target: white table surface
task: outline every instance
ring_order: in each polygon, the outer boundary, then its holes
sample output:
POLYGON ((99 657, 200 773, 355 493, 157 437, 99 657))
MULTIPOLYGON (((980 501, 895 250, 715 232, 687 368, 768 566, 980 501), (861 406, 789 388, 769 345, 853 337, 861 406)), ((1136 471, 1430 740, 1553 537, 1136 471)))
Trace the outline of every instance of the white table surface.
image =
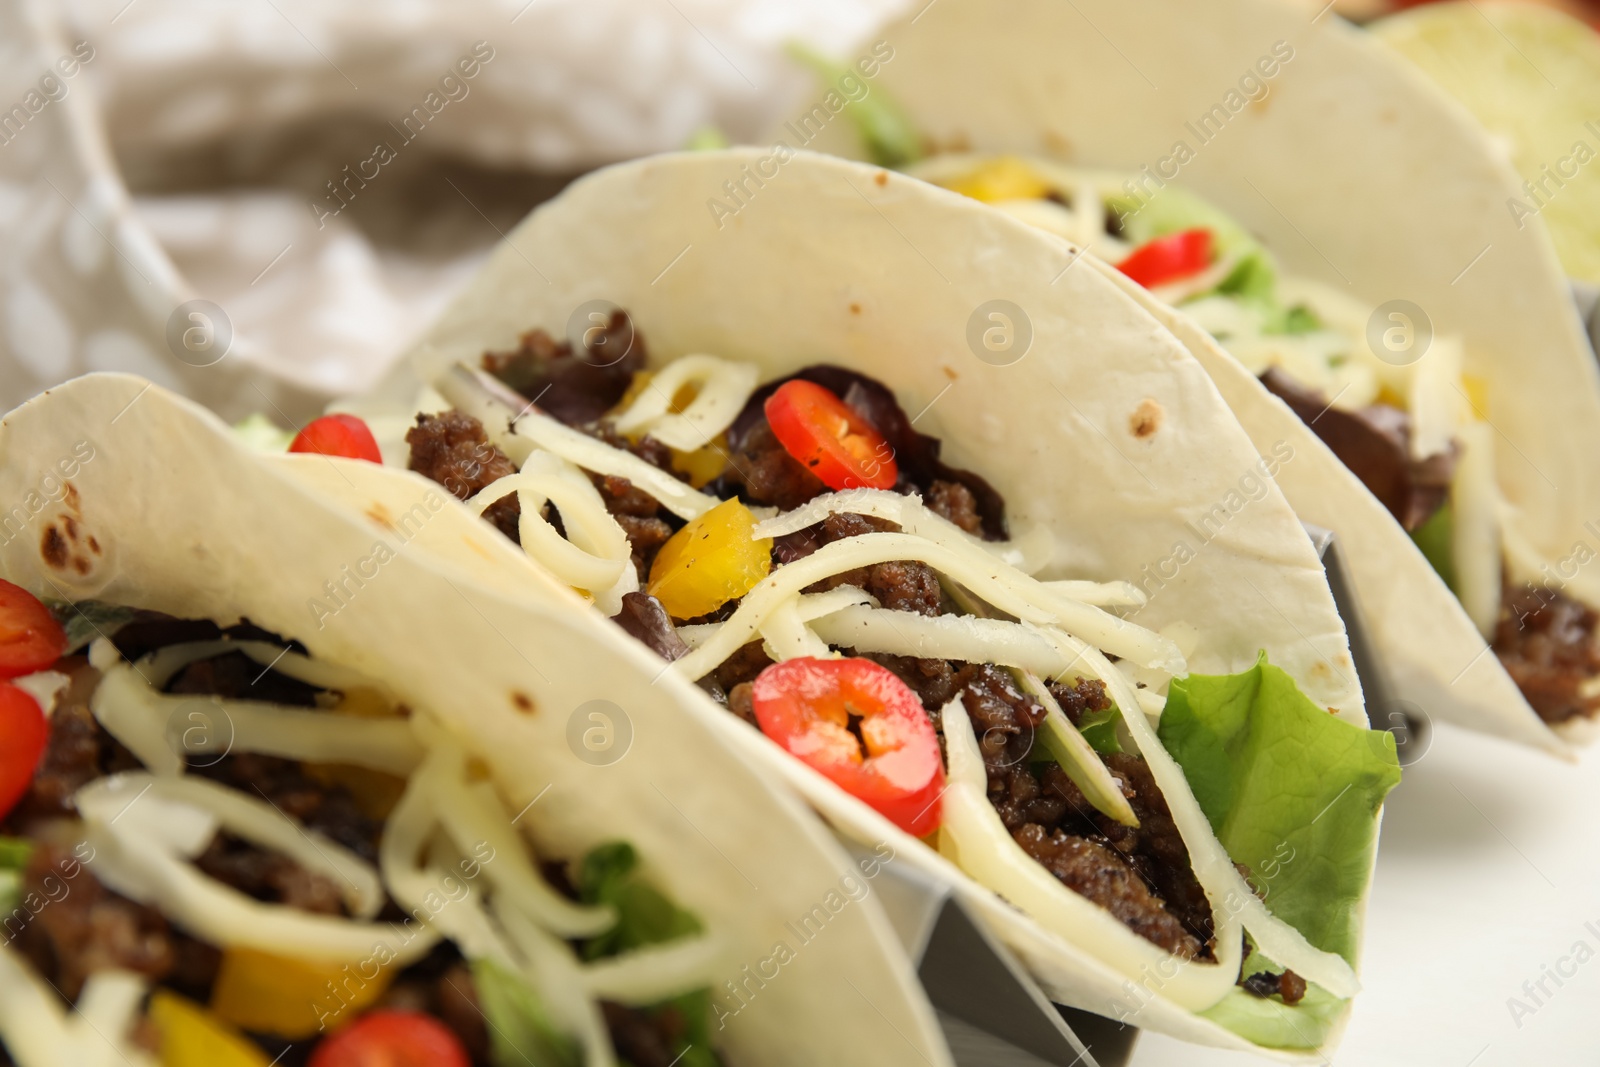
MULTIPOLYGON (((1600 1064, 1600 752, 1573 766, 1527 750, 1446 727, 1436 727, 1428 751, 1406 773, 1387 805, 1366 934, 1363 984, 1350 1027, 1332 1062, 1340 1067, 1558 1067, 1600 1064), (1522 984, 1542 979, 1550 996, 1529 999, 1522 984), (1533 1011, 1514 1014, 1509 1002, 1514 996, 1533 1011), (1557 967, 1571 974, 1559 986, 1551 976, 1557 967)), ((1269 1062, 1251 1055, 1198 1048, 1147 1033, 1136 1048, 1133 1067, 1244 1067, 1269 1062)))

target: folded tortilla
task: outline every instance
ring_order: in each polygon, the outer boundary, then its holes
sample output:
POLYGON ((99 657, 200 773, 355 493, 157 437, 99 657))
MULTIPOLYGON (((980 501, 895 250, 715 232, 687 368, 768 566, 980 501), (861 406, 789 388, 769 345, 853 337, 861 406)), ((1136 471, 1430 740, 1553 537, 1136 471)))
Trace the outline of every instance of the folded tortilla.
MULTIPOLYGON (((1595 517, 1600 499, 1600 380, 1549 236, 1537 219, 1518 219, 1505 209, 1522 184, 1480 127, 1378 43, 1331 14, 1262 0, 1233 0, 1198 11, 1177 1, 1132 9, 1108 1, 1064 6, 1040 0, 947 1, 883 31, 893 57, 851 83, 864 104, 896 103, 932 150, 1025 156, 1116 173, 1111 185, 1133 190, 1137 204, 1159 203, 1164 190, 1193 191, 1243 225, 1292 271, 1347 294, 1376 315, 1391 300, 1420 307, 1437 339, 1460 338, 1465 373, 1482 385, 1481 395, 1463 397, 1492 452, 1497 501, 1482 536, 1500 540, 1507 580, 1559 591, 1587 606, 1600 605, 1595 517)), ((1402 706, 1375 711, 1386 723, 1408 711, 1510 738, 1559 754, 1598 731, 1595 718, 1581 714, 1547 726, 1485 645, 1499 597, 1467 611, 1385 512, 1279 401, 1229 363, 1210 338, 1120 279, 1119 283, 1176 332, 1208 370, 1263 455, 1280 440, 1295 441, 1298 457, 1276 476, 1301 518, 1333 529, 1345 541, 1357 593, 1393 675, 1402 706)), ((849 118, 807 103, 773 138, 858 158, 865 150, 849 118)))
MULTIPOLYGON (((718 734, 720 712, 699 706, 687 681, 666 675, 650 652, 615 640, 609 624, 551 589, 493 529, 460 518, 445 492, 405 476, 406 506, 368 499, 363 515, 349 511, 238 442, 213 415, 132 376, 96 375, 67 383, 9 413, 0 426, 0 498, 20 503, 27 521, 5 525, 0 574, 52 602, 84 636, 108 686, 122 687, 95 716, 141 756, 147 770, 100 780, 79 795, 79 810, 103 836, 89 869, 122 892, 163 907, 170 922, 216 943, 351 962, 350 950, 401 936, 401 924, 334 919, 203 891, 204 907, 175 907, 172 886, 196 881, 177 851, 166 858, 157 883, 146 859, 171 848, 219 792, 223 826, 267 824, 268 839, 365 880, 373 869, 304 833, 257 798, 182 773, 184 752, 196 759, 182 698, 152 691, 162 656, 120 666, 108 640, 119 604, 230 626, 243 620, 300 643, 248 653, 323 688, 344 690, 355 675, 410 713, 380 721, 280 709, 269 703, 224 704, 229 752, 262 751, 363 764, 411 778, 384 832, 383 884, 407 911, 405 942, 425 948, 436 933, 529 975, 570 952, 563 937, 596 935, 595 910, 561 902, 549 888, 533 895, 577 925, 539 934, 510 886, 536 878, 540 859, 574 861, 613 841, 631 844, 648 885, 698 921, 702 936, 655 951, 557 967, 553 986, 567 1002, 543 1005, 557 1020, 597 1022, 599 997, 642 1003, 662 971, 692 972, 718 1005, 709 1032, 721 1063, 951 1062, 933 1014, 871 888, 893 853, 879 852, 870 873, 850 860, 797 801, 769 787, 718 734), (471 889, 432 904, 429 863, 449 866, 463 830, 482 825, 491 854, 463 876, 471 889), (618 758, 589 758, 588 729, 611 729, 618 758), (822 935, 799 941, 792 928, 824 906, 822 935), (319 947, 291 947, 310 923, 322 922, 319 947), (150 819, 133 796, 141 782, 161 806, 150 819), (410 883, 405 892, 391 875, 389 846, 410 883), (519 582, 538 587, 540 596, 517 596, 519 582)), ((84 1025, 6 949, 0 959, 0 1035, 23 1067, 145 1056, 127 1037, 143 988, 125 973, 104 982, 84 1025)), ((586 1047, 574 1062, 596 1067, 620 1059, 600 1030, 564 1034, 586 1047)), ((309 457, 321 474, 339 466, 309 457)), ((711 1062, 702 1047, 688 1062, 711 1062)))
MULTIPOLYGON (((756 369, 744 391, 824 360, 887 385, 919 429, 942 439, 944 462, 979 473, 1005 498, 1014 551, 1043 542, 1037 577, 1126 590, 1141 607, 1127 621, 1086 612, 1167 668, 1144 701, 1118 669, 1086 647, 1125 715, 1157 716, 1174 672, 1196 693, 1216 675, 1245 679, 1237 707, 1256 707, 1258 725, 1288 727, 1289 710, 1258 703, 1257 675, 1263 655, 1314 721, 1339 733, 1339 750, 1366 769, 1338 842, 1317 839, 1317 813, 1308 809, 1288 834, 1241 845, 1236 830, 1267 810, 1291 811, 1349 769, 1309 742, 1278 749, 1304 761, 1273 780, 1240 787, 1234 807, 1210 794, 1206 813, 1150 724, 1132 732, 1178 822, 1218 926, 1221 964, 1182 961, 1149 943, 1018 857, 1005 830, 942 832, 936 853, 724 711, 724 734, 751 762, 795 786, 841 833, 865 844, 893 840, 897 854, 949 885, 1014 949, 1058 1001, 1199 1042, 1294 1057, 1335 1044, 1349 1009, 1382 793, 1397 779, 1390 735, 1368 729, 1345 632, 1312 544, 1203 369, 1163 325, 1098 271, 1075 269, 1072 249, 1004 215, 902 175, 814 155, 742 150, 663 157, 612 168, 582 179, 519 226, 380 395, 343 407, 368 417, 393 463, 406 463, 405 429, 418 415, 471 400, 472 366, 536 328, 568 337, 571 317, 598 302, 627 311, 658 375, 686 356, 756 369), (1335 868, 1351 895, 1288 920, 1293 891, 1260 902, 1238 877, 1213 825, 1264 874, 1276 845, 1301 858, 1297 872, 1335 868), (1328 986, 1302 1010, 1235 989, 1243 930, 1328 986), (1008 322, 1031 340, 1000 360, 981 341, 993 300, 1009 301, 1008 322), (750 192, 736 204, 726 189, 743 179, 750 192)), ((526 404, 476 407, 490 436, 529 464, 552 449, 593 470, 599 443, 526 404)), ((413 478, 369 464, 321 463, 290 456, 281 462, 309 484, 364 511, 406 511, 419 490, 413 478)), ((427 548, 474 567, 460 539, 438 522, 424 528, 427 548)), ((669 477, 665 487, 682 517, 704 513, 703 495, 669 477)), ((484 530, 475 516, 502 494, 491 485, 451 515, 484 530)), ((1210 769, 1247 768, 1265 752, 1244 745, 1210 769)), ((617 630, 592 654, 599 663, 632 640, 617 630)), ((954 536, 950 566, 983 550, 954 536)), ((519 560, 505 578, 521 587, 529 566, 519 560)), ((981 564, 961 581, 984 582, 981 564)), ((805 526, 803 514, 772 521, 805 526)), ((962 761, 952 741, 951 775, 962 761)), ((697 690, 686 701, 712 707, 697 690)))

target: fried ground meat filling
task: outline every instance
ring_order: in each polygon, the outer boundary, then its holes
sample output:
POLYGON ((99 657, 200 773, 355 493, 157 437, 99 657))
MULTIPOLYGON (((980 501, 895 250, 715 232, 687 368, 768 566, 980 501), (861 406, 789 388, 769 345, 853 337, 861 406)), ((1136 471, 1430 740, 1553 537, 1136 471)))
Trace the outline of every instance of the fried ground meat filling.
MULTIPOLYGON (((627 478, 603 475, 591 475, 608 511, 627 535, 632 551, 632 559, 641 583, 646 581, 655 555, 679 525, 652 495, 637 487, 627 478)), ((672 468, 670 449, 646 434, 635 442, 616 433, 607 422, 593 428, 594 436, 613 446, 633 453, 656 467, 681 478, 672 468)))
POLYGON ((1307 984, 1304 979, 1291 970, 1286 970, 1281 975, 1268 971, 1258 972, 1242 979, 1238 984, 1254 996, 1264 998, 1276 995, 1280 996, 1285 1004, 1291 1006, 1298 1003, 1305 995, 1307 984))
POLYGON ((1398 408, 1378 402, 1353 411, 1335 407, 1318 390, 1306 388, 1275 367, 1261 375, 1262 384, 1281 399, 1302 419, 1409 533, 1418 529, 1446 503, 1457 459, 1457 448, 1416 460, 1411 457, 1411 415, 1398 408))
MULTIPOLYGON (((1065 885, 1105 908, 1138 934, 1184 958, 1211 958, 1212 925, 1210 907, 1190 867, 1187 851, 1143 760, 1127 754, 1106 759, 1142 824, 1134 831, 1097 812, 1055 763, 1032 763, 1034 738, 1045 709, 1022 692, 1007 671, 988 665, 868 653, 863 655, 892 670, 918 695, 944 742, 938 711, 959 694, 976 731, 988 776, 988 798, 1020 845, 1065 885)), ((994 540, 1007 536, 1004 500, 982 477, 943 464, 938 441, 916 431, 891 391, 872 379, 838 367, 816 365, 791 376, 827 387, 879 431, 893 449, 901 476, 896 491, 920 494, 928 508, 970 534, 994 540)), ((643 369, 642 343, 614 317, 609 329, 631 341, 629 360, 598 373, 596 368, 538 330, 524 336, 518 352, 485 356, 484 369, 564 422, 671 471, 671 452, 648 437, 636 442, 616 434, 602 418, 622 400, 634 370, 643 369)), ((758 388, 726 432, 728 463, 706 491, 721 498, 737 496, 748 504, 791 511, 830 490, 782 446, 764 415, 763 403, 786 378, 758 388)), ((956 610, 935 569, 918 561, 887 561, 835 575, 806 589, 809 594, 848 585, 861 588, 889 609, 936 617, 956 610)), ((652 498, 624 479, 594 476, 608 508, 628 534, 642 581, 654 554, 676 527, 652 498)), ((713 670, 703 684, 736 715, 756 727, 751 684, 772 663, 759 640, 748 643, 713 670)), ((779 566, 803 559, 831 542, 899 527, 876 517, 841 512, 774 541, 773 562, 779 566)), ((644 594, 630 594, 614 622, 671 661, 687 651, 667 613, 644 594)), ((1085 712, 1111 706, 1101 683, 1087 680, 1053 686, 1051 691, 1075 726, 1085 712)), ((694 622, 720 621, 735 605, 726 608, 694 622)), ((624 1018, 608 1008, 607 1020, 624 1018)))
MULTIPOLYGON (((939 709, 959 695, 973 726, 988 777, 987 799, 1020 846, 1066 886, 1109 911, 1132 930, 1173 954, 1190 959, 1212 958, 1212 918, 1208 900, 1192 871, 1186 848, 1144 760, 1129 753, 1112 754, 1104 759, 1142 825, 1137 829, 1126 827, 1095 809, 1057 763, 1032 761, 1038 726, 1044 719, 1044 708, 1021 691, 1008 672, 995 666, 869 653, 865 657, 889 669, 917 693, 942 737, 939 709)), ((1073 684, 1054 683, 1050 690, 1074 724, 1086 713, 1111 707, 1102 682, 1082 678, 1073 684)))
MULTIPOLYGON (((991 666, 968 665, 960 669, 962 703, 971 719, 985 763, 989 800, 1018 844, 1065 885, 1108 910, 1132 930, 1180 958, 1208 958, 1212 919, 1207 901, 1190 867, 1187 850, 1142 758, 1116 753, 1104 759, 1141 822, 1139 830, 1123 826, 1094 808, 1056 762, 1044 762, 1041 774, 1031 759, 1044 709, 1019 689, 1009 673, 991 666)), ((1086 708, 1098 711, 1111 706, 1101 682, 1084 679, 1073 688, 1086 708)))
MULTIPOLYGON (((409 468, 438 483, 463 502, 496 481, 518 471, 514 463, 490 441, 479 419, 453 408, 440 414, 420 414, 406 438, 410 451, 409 468)), ((633 550, 632 560, 641 581, 646 580, 654 555, 676 529, 655 498, 621 477, 594 475, 592 479, 608 510, 627 535, 633 550)), ((648 436, 634 443, 616 434, 607 424, 583 428, 606 443, 625 449, 672 474, 670 450, 648 436)), ((483 516, 514 542, 520 544, 520 500, 512 492, 486 509, 483 516)), ((547 505, 546 517, 561 530, 559 512, 547 505)))
MULTIPOLYGON (((203 1004, 209 1001, 223 955, 218 949, 188 935, 155 908, 131 900, 100 883, 87 865, 87 843, 63 843, 60 829, 74 813, 69 800, 78 789, 99 777, 143 767, 137 759, 98 723, 88 705, 101 677, 83 656, 73 656, 56 665, 70 680, 52 713, 48 745, 27 793, 0 824, 0 834, 35 842, 22 876, 20 899, 44 902, 0 917, 5 937, 69 1003, 76 1000, 90 974, 112 968, 130 971, 203 1004)), ((266 799, 308 829, 323 834, 375 863, 383 825, 365 814, 345 787, 311 778, 297 761, 241 752, 189 771, 266 799)), ((320 914, 346 914, 339 885, 284 855, 220 831, 194 861, 199 870, 255 899, 320 914)), ((400 972, 384 1004, 419 1005, 455 1031, 478 1065, 486 1062, 488 1044, 470 973, 447 941, 431 955, 400 972)), ((241 653, 228 653, 185 666, 165 686, 167 692, 315 707, 330 702, 314 687, 259 665, 241 653)), ((212 623, 143 612, 116 632, 113 642, 126 657, 137 658, 169 645, 231 637, 298 647, 247 623, 224 629, 212 623)), ((251 1039, 283 1064, 304 1064, 317 1040, 290 1041, 252 1033, 251 1039)))
POLYGON ((621 401, 636 373, 647 366, 647 351, 643 337, 638 336, 626 314, 615 310, 601 332, 585 331, 585 350, 577 353, 567 341, 558 342, 542 329, 522 334, 517 350, 484 355, 484 370, 568 426, 583 426, 597 420, 621 401))
MULTIPOLYGON (((465 501, 496 481, 516 472, 516 466, 504 453, 490 442, 481 422, 471 415, 453 409, 439 414, 418 414, 416 425, 407 432, 406 440, 410 450, 409 468, 445 487, 456 498, 465 501)), ((484 516, 511 540, 520 544, 520 503, 515 494, 509 494, 485 510, 484 516)))
POLYGON ((827 487, 815 474, 793 458, 784 448, 764 419, 731 451, 729 468, 724 477, 729 491, 720 495, 738 495, 748 502, 790 510, 828 491, 827 487))
POLYGON ((1592 716, 1600 706, 1600 688, 1594 681, 1600 677, 1600 645, 1595 636, 1600 617, 1594 610, 1546 585, 1504 588, 1492 646, 1503 666, 1536 712, 1546 723, 1557 724, 1579 717, 1592 716))

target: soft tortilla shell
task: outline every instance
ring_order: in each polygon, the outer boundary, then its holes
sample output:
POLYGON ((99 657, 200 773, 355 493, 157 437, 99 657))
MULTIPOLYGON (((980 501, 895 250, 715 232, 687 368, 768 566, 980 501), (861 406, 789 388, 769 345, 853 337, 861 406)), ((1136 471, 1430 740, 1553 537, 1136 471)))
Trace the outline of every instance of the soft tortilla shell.
MULTIPOLYGON (((459 360, 470 364, 536 326, 561 336, 574 309, 599 298, 628 310, 657 362, 699 351, 755 363, 768 379, 820 360, 841 363, 890 384, 922 430, 942 436, 950 462, 977 469, 1006 496, 1014 530, 1044 523, 1056 536, 1055 574, 1146 582, 1153 599, 1136 621, 1158 628, 1184 623, 1196 642, 1189 667, 1202 672, 1240 671, 1264 648, 1317 699, 1355 722, 1366 722, 1344 632, 1311 543, 1208 377, 1177 339, 1110 281, 1072 263, 1068 247, 995 211, 900 175, 804 153, 784 162, 733 214, 712 211, 714 198, 731 208, 723 183, 772 165, 767 152, 749 149, 658 158, 614 167, 583 179, 521 224, 412 354, 419 374, 429 380, 459 360), (1028 354, 1006 367, 987 364, 967 345, 969 323, 979 306, 999 297, 1021 306, 1032 327, 1028 354), (1193 550, 1168 581, 1148 580, 1177 544, 1193 550)), ((953 887, 1021 956, 1057 1000, 1201 1043, 1251 1049, 1242 1039, 1156 996, 1141 1004, 1125 977, 1047 931, 731 717, 725 729, 750 761, 790 780, 842 833, 865 843, 892 840, 898 853, 953 887)))
MULTIPOLYGON (((1579 599, 1600 606, 1600 567, 1575 565, 1600 555, 1600 463, 1600 378, 1553 246, 1538 219, 1520 227, 1507 207, 1522 183, 1471 116, 1379 43, 1327 11, 1269 0, 1228 0, 1199 7, 1181 0, 1126 4, 1110 0, 943 0, 882 33, 894 52, 870 85, 893 96, 935 144, 987 153, 1018 152, 1134 174, 1147 165, 1217 204, 1262 239, 1292 269, 1378 305, 1401 298, 1421 306, 1437 332, 1464 338, 1467 371, 1487 384, 1499 486, 1512 506, 1506 520, 1579 599), (1170 161, 1180 140, 1194 153, 1178 170, 1170 161)), ((1259 447, 1291 439, 1299 456, 1278 478, 1298 514, 1341 535, 1359 594, 1403 700, 1427 715, 1571 756, 1566 743, 1538 719, 1421 554, 1312 447, 1309 433, 1293 434, 1279 403, 1206 358, 1195 349, 1259 447)), ((808 147, 855 156, 862 150, 847 120, 828 123, 808 147)), ((1581 720, 1561 729, 1567 740, 1581 741, 1598 728, 1581 720)), ((1543 573, 1513 573, 1517 580, 1549 581, 1543 573)))
MULTIPOLYGON (((368 497, 363 517, 283 472, 285 463, 247 453, 215 418, 187 401, 131 377, 96 375, 69 383, 10 412, 0 427, 0 500, 42 505, 20 532, 8 526, 0 553, 0 573, 45 598, 94 598, 227 622, 242 618, 302 641, 314 655, 384 680, 413 705, 437 713, 485 759, 511 804, 533 804, 525 819, 544 857, 574 858, 600 842, 625 838, 637 847, 652 881, 727 938, 726 979, 751 991, 719 1036, 733 1063, 815 1064, 906 1060, 908 1044, 928 1064, 950 1064, 934 1015, 874 895, 851 901, 828 918, 824 934, 802 944, 787 925, 854 885, 872 886, 798 802, 771 787, 716 735, 718 712, 689 699, 692 689, 645 650, 613 639, 609 624, 558 596, 514 597, 526 557, 429 482, 359 462, 296 456, 353 488, 367 467, 397 491, 368 497), (587 701, 608 700, 632 726, 631 747, 607 767, 585 763, 569 741, 571 721, 587 701), (415 547, 423 536, 453 546, 448 554, 415 547), (772 978, 779 941, 794 953, 772 978), (336 600, 323 583, 344 587, 336 600)), ((719 983, 713 994, 730 1012, 740 1005, 719 983)))

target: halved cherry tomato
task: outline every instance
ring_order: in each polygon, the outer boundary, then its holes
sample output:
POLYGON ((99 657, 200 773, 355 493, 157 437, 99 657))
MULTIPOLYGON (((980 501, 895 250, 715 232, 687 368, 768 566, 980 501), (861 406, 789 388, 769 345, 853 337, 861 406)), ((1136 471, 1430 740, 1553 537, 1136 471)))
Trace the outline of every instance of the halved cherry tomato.
POLYGON ((66 650, 67 639, 63 629, 46 606, 25 589, 0 579, 0 679, 19 677, 46 669, 56 662, 66 650))
POLYGON ((28 693, 9 683, 0 682, 0 818, 4 817, 28 789, 49 739, 49 723, 37 701, 28 693))
POLYGON ((878 431, 827 388, 799 378, 784 383, 765 401, 764 411, 776 437, 790 455, 803 464, 831 489, 840 490, 863 487, 891 490, 899 477, 892 449, 878 431))
POLYGON ((1199 273, 1211 265, 1213 254, 1213 236, 1210 230, 1197 228, 1182 231, 1154 239, 1142 245, 1117 265, 1117 269, 1147 289, 1199 273))
POLYGON ((292 453, 315 453, 323 455, 365 460, 381 464, 383 458, 373 435, 365 422, 356 416, 345 414, 335 414, 318 418, 310 423, 295 437, 288 450, 292 453))
POLYGON ((869 660, 853 658, 832 660, 800 657, 767 667, 753 685, 753 710, 763 734, 914 836, 924 836, 938 826, 945 775, 936 730, 916 694, 892 672, 869 660))
POLYGON ((379 1011, 366 1015, 347 1028, 321 1042, 309 1059, 309 1067, 470 1067, 469 1057, 452 1031, 435 1018, 417 1012, 397 1011, 379 1011))

